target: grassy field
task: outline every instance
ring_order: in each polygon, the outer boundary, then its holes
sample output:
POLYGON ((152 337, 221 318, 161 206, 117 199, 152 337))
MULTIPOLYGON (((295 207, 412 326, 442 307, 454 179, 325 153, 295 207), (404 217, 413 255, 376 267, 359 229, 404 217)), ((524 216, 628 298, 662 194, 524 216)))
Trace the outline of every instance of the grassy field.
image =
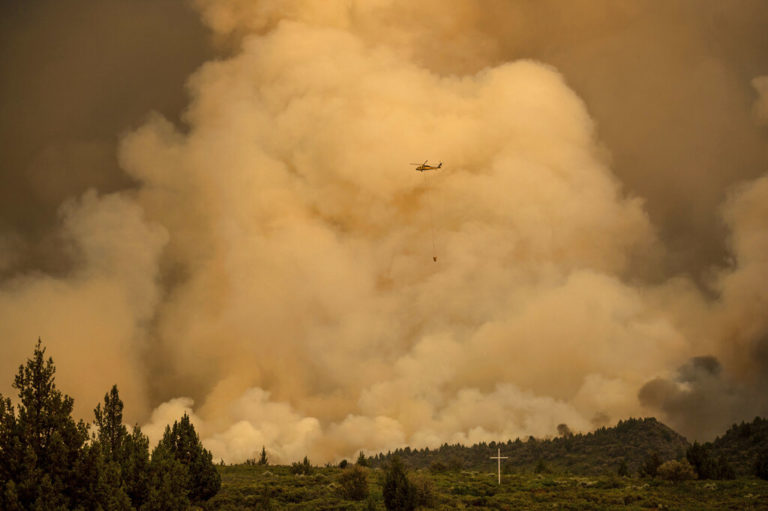
MULTIPOLYGON (((560 509, 575 510, 632 509, 707 510, 732 510, 768 509, 768 481, 746 478, 730 481, 689 481, 678 483, 610 476, 584 477, 565 475, 515 474, 502 476, 502 485, 497 485, 496 473, 460 472, 433 474, 427 471, 411 471, 408 476, 431 489, 433 503, 427 509, 450 510, 472 509, 477 510, 560 509)), ((311 475, 294 475, 287 466, 239 466, 219 466, 222 477, 222 490, 205 508, 219 510, 255 510, 264 509, 283 510, 383 510, 382 489, 385 473, 379 469, 368 469, 369 499, 365 501, 353 501, 342 498, 338 481, 343 470, 336 468, 315 468, 311 475)))

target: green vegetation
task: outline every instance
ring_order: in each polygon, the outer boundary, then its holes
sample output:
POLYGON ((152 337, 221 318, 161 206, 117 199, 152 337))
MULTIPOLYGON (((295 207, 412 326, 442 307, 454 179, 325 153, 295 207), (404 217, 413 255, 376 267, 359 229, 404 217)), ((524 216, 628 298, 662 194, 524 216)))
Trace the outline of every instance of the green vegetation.
POLYGON ((388 511, 410 511, 416 508, 416 489, 406 475, 406 470, 399 457, 395 456, 389 460, 389 466, 386 473, 382 494, 385 506, 388 511))
POLYGON ((54 383, 55 367, 52 358, 45 359, 45 351, 39 340, 30 359, 20 367, 12 385, 18 392, 18 405, 0 395, 0 510, 48 510, 171 511, 188 509, 190 504, 204 505, 221 487, 220 475, 213 465, 210 453, 203 448, 187 415, 166 429, 165 436, 149 457, 149 439, 136 426, 130 434, 122 422, 123 403, 115 386, 105 395, 104 402, 95 408, 94 433, 89 437, 90 425, 72 419, 73 399, 59 391, 54 383))
POLYGON ((494 471, 496 462, 489 458, 495 455, 498 446, 508 458, 503 466, 506 473, 540 471, 565 472, 586 475, 616 474, 624 462, 628 474, 636 474, 650 456, 660 456, 659 466, 665 460, 682 458, 689 446, 686 439, 654 418, 621 420, 614 428, 603 428, 587 434, 573 434, 565 424, 558 426, 561 437, 543 440, 530 437, 525 441, 519 439, 498 443, 494 442, 477 444, 470 447, 444 444, 439 449, 399 449, 393 452, 370 457, 368 462, 374 467, 381 467, 393 455, 397 455, 410 466, 416 468, 431 468, 432 472, 464 470, 494 471))
POLYGON ((20 367, 12 385, 18 392, 18 405, 0 395, 0 510, 95 510, 140 511, 275 509, 315 510, 510 509, 768 509, 768 421, 760 418, 731 427, 723 436, 708 444, 692 443, 654 419, 630 419, 588 434, 573 434, 565 423, 558 426, 559 437, 551 439, 483 443, 471 446, 445 445, 436 450, 407 448, 366 458, 362 451, 354 464, 343 461, 337 466, 316 467, 306 458, 289 466, 270 465, 265 447, 258 458, 237 466, 214 465, 186 414, 167 428, 162 439, 150 454, 149 440, 137 426, 130 431, 123 424, 123 403, 114 385, 95 409, 93 425, 72 419, 73 399, 59 391, 54 382, 55 367, 39 341, 30 360, 20 367), (490 458, 499 447, 506 457, 501 485, 497 484, 496 465, 490 458))
POLYGON ((267 469, 245 465, 219 467, 223 480, 222 491, 207 504, 210 509, 232 510, 247 509, 341 510, 430 509, 448 510, 463 509, 623 509, 768 509, 768 482, 752 476, 756 470, 768 473, 768 453, 763 418, 747 426, 735 426, 714 443, 690 445, 685 438, 653 418, 621 421, 615 428, 601 428, 590 434, 573 434, 564 424, 557 427, 561 437, 553 439, 482 443, 473 446, 445 445, 435 450, 406 448, 366 458, 357 456, 369 466, 344 462, 335 467, 305 469, 306 460, 291 467, 271 466, 267 469), (504 462, 501 486, 496 483, 496 463, 490 459, 498 446, 508 458, 504 462), (738 450, 744 443, 750 447, 743 454, 738 450), (353 479, 350 468, 360 471, 353 479))
POLYGON ((768 419, 757 417, 751 423, 745 422, 731 426, 723 436, 717 438, 712 442, 704 445, 711 450, 713 457, 720 458, 722 457, 738 476, 755 474, 757 459, 768 450, 768 419))
MULTIPOLYGON (((720 481, 701 480, 669 481, 660 479, 624 478, 611 474, 599 476, 580 476, 561 474, 536 475, 531 473, 503 475, 501 485, 497 485, 496 472, 467 471, 435 473, 425 469, 409 469, 406 476, 417 489, 421 482, 428 481, 431 502, 416 509, 456 510, 467 509, 478 510, 555 509, 578 510, 636 510, 659 509, 692 510, 736 509, 743 510, 768 508, 768 481, 754 478, 720 481)), ((218 467, 222 477, 222 490, 206 504, 206 509, 226 511, 262 509, 316 511, 385 509, 383 490, 386 479, 386 469, 360 468, 366 471, 369 496, 361 501, 347 498, 341 493, 339 481, 345 471, 337 467, 316 467, 311 476, 292 474, 288 466, 259 466, 236 465, 218 467), (264 495, 268 495, 269 508, 264 507, 264 495)))
POLYGON ((763 419, 747 431, 736 426, 714 444, 690 444, 681 436, 654 419, 629 419, 612 428, 603 428, 586 435, 574 434, 562 424, 558 429, 561 436, 555 439, 479 444, 470 447, 445 445, 435 450, 406 448, 366 458, 369 467, 342 462, 339 467, 313 467, 309 476, 291 467, 221 466, 222 491, 208 503, 208 508, 219 510, 262 509, 308 510, 471 509, 483 510, 544 509, 600 510, 607 509, 690 509, 768 509, 768 482, 750 475, 757 469, 768 470, 768 452, 762 433, 763 419), (506 457, 501 485, 497 485, 495 461, 489 459, 498 446, 506 457), (737 442, 750 442, 749 455, 738 455, 737 442), (351 469, 360 471, 352 480, 351 469), (741 477, 733 480, 736 467, 741 477), (351 491, 353 484, 360 493, 351 491))
POLYGON ((363 500, 367 498, 369 494, 367 472, 359 464, 348 468, 342 473, 338 480, 341 487, 341 493, 344 498, 351 500, 363 500))
POLYGON ((659 477, 664 480, 676 482, 694 479, 696 475, 693 468, 687 460, 677 461, 679 460, 669 460, 659 466, 657 472, 659 477))

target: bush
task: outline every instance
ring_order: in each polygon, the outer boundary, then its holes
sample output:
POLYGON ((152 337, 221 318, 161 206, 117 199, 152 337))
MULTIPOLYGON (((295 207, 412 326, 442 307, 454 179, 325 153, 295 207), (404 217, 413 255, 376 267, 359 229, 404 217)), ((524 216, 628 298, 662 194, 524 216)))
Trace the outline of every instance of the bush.
POLYGON ((659 466, 657 471, 657 475, 664 480, 676 482, 694 479, 696 475, 693 468, 687 460, 680 461, 670 460, 659 466))
POLYGON ((416 491, 412 484, 407 478, 405 468, 399 457, 393 456, 386 474, 383 490, 383 497, 386 509, 389 511, 411 511, 415 509, 416 503, 416 491))
POLYGON ((339 483, 341 486, 341 493, 344 498, 357 501, 366 499, 369 493, 367 477, 365 469, 358 465, 354 465, 344 471, 339 478, 339 483))
POLYGON ((455 455, 450 457, 448 461, 447 467, 449 471, 456 472, 461 471, 464 467, 464 460, 458 456, 455 455))
POLYGON ((429 508, 434 506, 435 502, 435 492, 432 480, 427 475, 419 474, 409 478, 409 481, 413 488, 415 493, 415 505, 418 507, 425 507, 429 508))
POLYGON ((441 473, 447 471, 448 469, 447 465, 446 465, 440 461, 434 461, 430 464, 429 468, 431 472, 436 473, 441 473))
POLYGON ((764 480, 768 480, 768 449, 764 449, 757 455, 754 466, 754 475, 764 480))
POLYGON ((640 467, 638 472, 641 477, 650 477, 652 478, 657 476, 657 472, 662 463, 661 459, 657 453, 653 453, 653 454, 646 458, 642 465, 640 467))
POLYGON ((302 462, 294 462, 291 466, 291 473, 296 474, 311 475, 313 470, 312 471, 312 466, 307 457, 305 456, 302 462))

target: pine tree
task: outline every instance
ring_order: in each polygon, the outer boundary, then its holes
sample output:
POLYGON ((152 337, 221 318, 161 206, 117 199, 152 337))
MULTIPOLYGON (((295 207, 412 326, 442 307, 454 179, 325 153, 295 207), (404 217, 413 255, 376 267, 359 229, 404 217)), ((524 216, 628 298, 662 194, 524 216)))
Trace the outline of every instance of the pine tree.
POLYGON ((0 433, 0 449, 2 453, 0 465, 1 502, 3 508, 20 507, 26 509, 63 509, 77 506, 88 507, 82 501, 83 474, 78 472, 83 463, 84 447, 88 434, 86 425, 81 421, 76 423, 72 417, 73 399, 59 391, 54 382, 55 367, 52 358, 45 359, 45 351, 39 339, 32 356, 24 365, 20 366, 12 386, 18 391, 19 403, 15 412, 9 400, 0 399, 0 422, 2 426, 0 433))
POLYGON ((198 436, 186 412, 180 421, 175 421, 171 428, 167 428, 160 443, 187 469, 187 487, 189 499, 194 503, 206 501, 211 498, 219 491, 221 484, 220 476, 213 463, 211 453, 203 448, 198 436))
POLYGON ((415 509, 415 501, 416 497, 414 488, 407 477, 405 467, 398 456, 393 456, 386 474, 383 490, 383 497, 386 509, 389 511, 411 511, 415 509))
POLYGON ((128 436, 127 429, 122 422, 123 403, 120 399, 117 386, 113 385, 112 389, 104 396, 104 406, 98 404, 94 411, 96 431, 94 445, 102 459, 100 471, 99 500, 104 509, 131 509, 131 500, 128 495, 124 477, 126 462, 126 443, 128 436))
POLYGON ((368 462, 366 458, 366 457, 362 451, 360 451, 356 464, 363 467, 367 467, 368 466, 368 462))
POLYGON ((702 445, 695 441, 688 449, 686 453, 686 458, 694 470, 699 479, 716 479, 716 467, 714 461, 710 456, 708 450, 702 445))
POLYGON ((135 425, 131 435, 127 437, 125 444, 125 459, 123 471, 123 478, 126 488, 126 492, 135 508, 140 509, 143 504, 148 500, 149 494, 150 465, 149 448, 149 440, 142 432, 139 426, 135 425))
POLYGON ((268 457, 264 446, 263 445, 261 452, 260 457, 258 461, 258 464, 264 466, 268 465, 268 457))
MULTIPOLYGON (((188 484, 188 472, 183 463, 176 458, 168 442, 161 441, 153 451, 151 459, 148 485, 149 489, 146 502, 141 506, 141 511, 179 511, 186 510, 190 504, 188 484)), ((166 427, 166 436, 170 434, 170 427, 166 427)))
POLYGON ((119 396, 117 386, 113 385, 112 389, 105 395, 103 409, 100 403, 94 410, 95 420, 95 425, 97 429, 97 439, 107 461, 114 461, 119 462, 124 459, 124 444, 128 436, 127 429, 122 422, 123 412, 123 403, 119 396))

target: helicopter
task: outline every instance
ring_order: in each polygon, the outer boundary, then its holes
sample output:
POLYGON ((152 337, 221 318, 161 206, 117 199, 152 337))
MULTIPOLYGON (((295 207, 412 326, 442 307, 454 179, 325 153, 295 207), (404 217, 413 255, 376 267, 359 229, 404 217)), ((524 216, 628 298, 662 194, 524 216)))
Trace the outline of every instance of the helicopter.
POLYGON ((416 163, 411 163, 411 165, 418 165, 415 170, 422 172, 429 170, 436 170, 441 168, 442 164, 442 162, 440 162, 437 166, 433 166, 428 164, 428 160, 425 160, 422 164, 416 163))

